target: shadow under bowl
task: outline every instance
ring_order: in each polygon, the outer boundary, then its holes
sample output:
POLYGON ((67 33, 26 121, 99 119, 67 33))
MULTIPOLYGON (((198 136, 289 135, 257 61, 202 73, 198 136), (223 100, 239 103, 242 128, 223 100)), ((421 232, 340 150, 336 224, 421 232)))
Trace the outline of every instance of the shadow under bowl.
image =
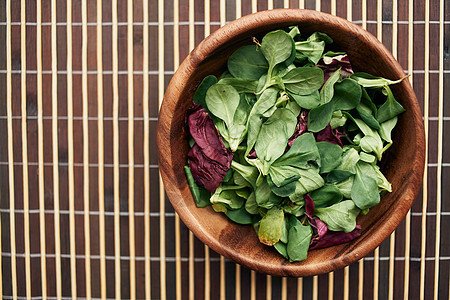
POLYGON ((425 141, 421 109, 408 79, 392 87, 393 93, 406 110, 400 117, 394 133, 394 144, 385 154, 381 163, 382 171, 392 184, 393 191, 383 196, 379 205, 372 208, 368 214, 357 218, 357 223, 361 225, 361 236, 351 242, 322 249, 309 251, 307 260, 293 263, 287 261, 272 248, 260 243, 252 227, 234 223, 222 214, 214 212, 211 207, 197 208, 188 186, 183 167, 186 165, 188 152, 187 133, 184 127, 186 109, 192 106, 192 97, 198 85, 205 76, 212 74, 219 76, 226 68, 226 60, 240 46, 252 43, 252 37, 257 37, 260 41, 266 32, 294 25, 298 25, 302 35, 306 36, 316 31, 324 32, 334 40, 333 49, 347 52, 354 69, 394 80, 405 76, 403 69, 388 50, 372 35, 358 26, 341 18, 314 11, 294 9, 279 9, 261 12, 243 17, 226 25, 213 33, 196 47, 183 62, 173 77, 166 91, 160 112, 157 133, 157 141, 159 152, 159 165, 166 192, 174 208, 188 228, 202 241, 216 252, 242 265, 262 273, 280 276, 310 276, 337 270, 355 262, 371 252, 385 240, 399 224, 408 212, 420 188, 424 169, 425 141))

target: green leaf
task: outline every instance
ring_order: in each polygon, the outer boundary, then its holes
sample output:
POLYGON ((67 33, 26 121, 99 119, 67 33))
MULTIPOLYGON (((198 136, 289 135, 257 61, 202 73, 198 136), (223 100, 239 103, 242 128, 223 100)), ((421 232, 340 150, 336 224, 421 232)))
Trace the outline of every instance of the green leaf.
POLYGON ((291 262, 292 261, 301 261, 306 259, 312 235, 312 229, 310 225, 302 225, 300 221, 294 216, 291 216, 289 220, 289 231, 287 247, 287 254, 291 262))
POLYGON ((309 131, 316 132, 318 132, 322 130, 330 123, 332 116, 334 103, 330 101, 330 103, 325 104, 315 108, 311 109, 308 115, 308 123, 307 127, 309 131))
POLYGON ((325 104, 330 102, 332 99, 334 95, 334 86, 336 82, 340 79, 340 75, 341 69, 339 69, 333 73, 323 85, 323 86, 320 92, 320 96, 321 104, 325 104))
POLYGON ((342 201, 343 197, 342 193, 337 187, 333 185, 325 184, 323 187, 314 191, 309 194, 312 199, 313 199, 315 206, 315 208, 318 208, 330 206, 339 202, 342 201))
POLYGON ((228 69, 234 77, 239 78, 250 80, 258 80, 263 74, 267 73, 268 67, 268 63, 266 59, 260 50, 256 45, 248 45, 240 48, 233 53, 229 58, 227 63, 228 69))
POLYGON ((209 200, 211 196, 210 192, 204 188, 197 185, 194 179, 190 170, 189 166, 185 166, 184 168, 186 175, 187 180, 194 199, 197 205, 197 207, 205 207, 210 205, 211 204, 209 200))
POLYGON ((205 77, 197 88, 196 92, 194 94, 193 98, 193 102, 197 103, 202 105, 203 108, 207 109, 206 101, 205 100, 207 91, 210 87, 216 83, 217 83, 217 78, 213 75, 209 75, 205 77))
POLYGON ((272 208, 268 210, 266 214, 261 220, 258 233, 259 238, 260 242, 266 245, 271 246, 277 243, 280 239, 282 235, 282 228, 284 220, 284 212, 280 208, 276 207, 272 207, 272 208))
POLYGON ((248 156, 248 154, 253 148, 258 136, 258 134, 263 123, 261 119, 262 114, 275 105, 277 99, 278 91, 276 88, 268 88, 262 93, 257 101, 253 107, 249 115, 247 125, 247 147, 246 151, 245 156, 248 156))
POLYGON ((342 161, 340 165, 335 169, 340 170, 348 171, 355 175, 356 171, 356 164, 359 160, 360 158, 358 153, 355 149, 351 148, 349 148, 343 151, 345 152, 342 155, 342 161))
POLYGON ((209 110, 217 117, 223 120, 228 128, 232 127, 234 115, 238 106, 240 101, 240 97, 237 91, 232 86, 220 84, 215 84, 209 88, 206 94, 206 103, 209 110))
POLYGON ((314 65, 318 63, 322 56, 323 52, 325 48, 325 42, 323 41, 302 41, 300 42, 296 42, 295 44, 296 56, 295 58, 297 62, 304 62, 307 58, 311 63, 315 64, 314 65))
POLYGON ((289 34, 293 39, 298 36, 300 36, 300 32, 298 26, 293 26, 288 28, 290 28, 289 34))
POLYGON ((379 161, 381 158, 383 151, 383 145, 382 141, 377 132, 373 132, 375 133, 370 135, 365 135, 360 141, 360 145, 362 150, 367 153, 371 153, 371 152, 375 153, 379 161))
POLYGON ((341 164, 342 160, 341 156, 343 152, 342 148, 338 145, 327 142, 317 142, 317 147, 319 151, 321 162, 320 173, 327 173, 333 170, 341 164))
POLYGON ((228 207, 232 209, 236 209, 240 208, 244 205, 245 199, 244 199, 240 197, 232 190, 224 190, 224 188, 222 184, 216 189, 216 190, 214 194, 210 197, 210 202, 214 204, 224 204, 228 206, 228 207))
POLYGON ((320 88, 322 86, 324 78, 324 73, 320 68, 316 67, 300 67, 293 69, 283 76, 282 79, 286 89, 292 93, 299 95, 309 95, 320 88))
POLYGON ((381 138, 386 141, 386 142, 391 143, 393 142, 391 136, 392 131, 396 125, 398 120, 398 117, 395 117, 391 119, 384 122, 380 124, 380 128, 379 133, 381 138))
POLYGON ((329 36, 327 34, 320 32, 315 32, 306 40, 311 41, 323 41, 327 43, 327 44, 331 44, 333 43, 333 39, 329 36))
POLYGON ((344 198, 349 199, 351 198, 351 193, 354 180, 354 176, 352 174, 352 176, 345 180, 334 184, 340 191, 343 195, 344 198))
POLYGON ((308 95, 299 95, 292 93, 288 92, 288 95, 301 107, 307 109, 312 109, 318 107, 320 104, 320 95, 318 91, 319 90, 317 90, 312 93, 308 95))
POLYGON ((353 175, 350 171, 342 170, 338 170, 336 169, 327 174, 326 178, 326 182, 329 183, 337 183, 342 182, 346 180, 353 175))
POLYGON ((267 79, 269 83, 272 74, 273 68, 278 64, 283 62, 287 60, 291 56, 292 52, 292 38, 289 34, 282 30, 279 30, 270 32, 263 37, 261 44, 261 50, 267 60, 269 64, 268 71, 268 77, 267 79))
POLYGON ((247 225, 248 224, 252 224, 252 216, 246 211, 245 207, 242 207, 236 210, 227 210, 226 215, 233 221, 239 224, 247 225))
POLYGON ((296 183, 296 188, 294 193, 289 197, 291 201, 296 202, 303 199, 303 195, 319 188, 324 185, 324 179, 320 175, 317 168, 311 168, 304 170, 299 168, 299 173, 301 177, 296 183))
POLYGON ((341 114, 343 113, 339 110, 332 112, 332 117, 330 121, 330 125, 332 129, 335 129, 341 127, 345 125, 347 120, 347 116, 343 114, 341 114))
POLYGON ((328 207, 320 208, 315 209, 314 214, 320 219, 327 224, 329 230, 335 231, 339 231, 350 232, 354 230, 356 226, 356 218, 360 212, 360 208, 356 207, 354 202, 350 200, 346 200, 328 207))
POLYGON ((258 82, 259 81, 253 80, 248 80, 240 78, 223 78, 225 79, 221 79, 216 83, 218 84, 229 85, 235 88, 238 93, 255 93, 257 88, 258 82))
POLYGON ((320 156, 319 151, 316 144, 314 136, 312 133, 304 133, 297 138, 293 143, 288 151, 284 154, 272 164, 272 167, 289 166, 306 169, 311 167, 311 165, 319 165, 320 161, 320 156))
POLYGON ((340 82, 335 84, 334 87, 333 102, 334 100, 334 110, 350 110, 356 107, 360 103, 361 99, 362 91, 360 85, 355 81, 351 79, 347 78, 340 82))
POLYGON ((245 203, 245 208, 247 212, 254 215, 258 214, 259 210, 258 205, 256 201, 256 197, 255 192, 252 192, 245 203))
POLYGON ((390 85, 399 83, 404 80, 405 77, 395 81, 380 77, 374 76, 363 72, 359 72, 351 75, 350 78, 356 81, 362 86, 366 88, 381 88, 390 85))
POLYGON ((276 195, 282 197, 287 197, 294 193, 296 188, 296 181, 301 177, 297 175, 298 176, 293 176, 290 178, 286 178, 286 180, 281 183, 279 187, 272 181, 271 176, 267 176, 267 182, 272 192, 276 195))
POLYGON ((378 130, 380 129, 380 125, 379 123, 372 114, 372 113, 369 107, 365 106, 365 105, 360 103, 356 108, 356 109, 359 114, 361 118, 366 124, 375 129, 378 130))
POLYGON ((234 152, 236 151, 239 145, 245 137, 247 133, 247 126, 246 126, 249 113, 250 113, 250 107, 245 99, 244 95, 241 94, 240 99, 239 105, 236 110, 233 118, 233 122, 232 126, 228 130, 228 136, 226 137, 222 135, 228 142, 231 150, 234 152))
POLYGON ((280 241, 275 244, 274 243, 274 247, 278 252, 280 254, 286 259, 288 259, 287 249, 287 245, 285 244, 280 241))
POLYGON ((365 209, 370 208, 374 206, 380 202, 380 195, 378 189, 377 181, 373 178, 362 172, 360 167, 357 165, 357 170, 351 192, 351 197, 356 206, 361 209, 365 209))
POLYGON ((284 153, 289 137, 292 136, 296 126, 297 118, 289 109, 279 109, 262 125, 255 144, 255 150, 259 160, 263 163, 263 169, 261 171, 263 175, 267 175, 269 170, 270 165, 284 153))
POLYGON ((376 157, 370 154, 368 154, 364 152, 360 152, 360 160, 367 163, 376 163, 376 157))
POLYGON ((245 165, 241 164, 234 160, 232 160, 231 164, 231 168, 235 170, 237 172, 254 188, 256 188, 256 181, 258 177, 259 174, 258 169, 252 166, 245 165))
POLYGON ((381 105, 378 110, 377 117, 378 122, 382 123, 391 119, 400 114, 404 112, 405 110, 401 104, 396 101, 392 92, 390 88, 386 86, 384 89, 387 94, 387 99, 384 104, 381 105))

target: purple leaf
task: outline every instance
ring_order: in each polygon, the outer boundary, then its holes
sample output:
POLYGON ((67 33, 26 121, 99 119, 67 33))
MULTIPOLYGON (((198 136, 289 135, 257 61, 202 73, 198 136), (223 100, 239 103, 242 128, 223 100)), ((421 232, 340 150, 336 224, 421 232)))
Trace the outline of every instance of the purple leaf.
POLYGON ((234 154, 231 151, 226 149, 216 128, 213 121, 204 108, 199 104, 194 104, 193 108, 188 110, 186 116, 186 121, 191 135, 196 143, 188 153, 188 157, 192 174, 197 184, 202 185, 213 194, 223 180, 227 172, 231 167, 231 162, 234 154))
POLYGON ((305 215, 307 216, 310 223, 313 221, 313 214, 315 207, 315 205, 313 200, 307 193, 304 197, 305 203, 305 215))
POLYGON ((361 229, 361 225, 356 225, 356 228, 352 231, 348 233, 343 232, 327 231, 327 233, 321 238, 313 241, 311 242, 309 250, 319 249, 328 247, 348 242, 360 236, 360 234, 359 230, 361 229))
POLYGON ((351 65, 347 55, 345 54, 343 55, 338 55, 333 57, 329 57, 325 56, 318 62, 317 66, 321 68, 324 72, 324 84, 332 74, 340 68, 341 68, 341 74, 342 78, 346 78, 353 74, 352 66, 351 65))
POLYGON ((307 110, 303 110, 299 115, 297 119, 298 119, 298 123, 297 124, 293 135, 289 138, 288 143, 288 147, 291 147, 293 143, 296 139, 297 138, 304 133, 307 132, 307 122, 308 112, 307 110))
POLYGON ((342 149, 343 145, 343 144, 340 138, 340 136, 341 136, 345 135, 341 133, 336 129, 333 130, 330 125, 329 123, 325 128, 316 134, 316 141, 318 142, 323 141, 339 145, 342 149))
POLYGON ((311 224, 313 231, 313 236, 311 240, 311 244, 312 244, 318 241, 324 237, 328 231, 328 227, 327 227, 326 223, 317 218, 316 218, 311 222, 314 224, 311 224))

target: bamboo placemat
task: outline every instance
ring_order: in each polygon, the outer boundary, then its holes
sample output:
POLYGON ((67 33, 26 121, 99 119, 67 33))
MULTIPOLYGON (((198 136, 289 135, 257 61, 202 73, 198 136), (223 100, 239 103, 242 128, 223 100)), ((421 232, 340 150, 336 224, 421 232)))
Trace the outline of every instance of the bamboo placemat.
POLYGON ((449 90, 450 59, 449 48, 450 2, 443 0, 324 0, 320 1, 180 0, 167 1, 159 0, 0 0, 0 269, 0 296, 5 299, 46 298, 263 299, 450 299, 450 186, 450 101, 443 98, 449 90), (371 254, 345 269, 319 276, 300 278, 277 278, 256 273, 223 258, 196 239, 180 220, 165 195, 158 170, 155 138, 159 107, 166 87, 178 65, 203 38, 228 22, 253 12, 282 7, 303 8, 323 11, 349 19, 372 33, 389 48, 408 74, 423 110, 427 145, 426 152, 427 164, 422 189, 407 216, 394 233, 371 254))

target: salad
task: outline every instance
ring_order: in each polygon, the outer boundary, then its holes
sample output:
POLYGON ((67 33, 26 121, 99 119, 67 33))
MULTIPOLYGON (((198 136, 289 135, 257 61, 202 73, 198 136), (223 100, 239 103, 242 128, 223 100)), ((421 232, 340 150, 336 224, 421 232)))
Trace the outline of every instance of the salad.
POLYGON ((350 241, 360 236, 356 218, 380 202, 380 194, 393 191, 391 185, 382 173, 378 165, 384 153, 393 143, 392 132, 397 122, 398 115, 406 110, 395 99, 389 86, 401 82, 404 78, 394 81, 364 73, 355 73, 346 53, 330 51, 333 41, 327 34, 317 32, 304 37, 297 26, 267 33, 260 42, 254 38, 253 43, 237 49, 228 59, 226 71, 217 79, 213 74, 205 77, 194 94, 192 107, 186 112, 186 128, 189 133, 189 145, 188 162, 185 168, 186 177, 197 207, 211 206, 216 212, 223 213, 234 222, 253 226, 261 243, 273 247, 290 262, 307 259, 308 250, 323 248, 350 241))

